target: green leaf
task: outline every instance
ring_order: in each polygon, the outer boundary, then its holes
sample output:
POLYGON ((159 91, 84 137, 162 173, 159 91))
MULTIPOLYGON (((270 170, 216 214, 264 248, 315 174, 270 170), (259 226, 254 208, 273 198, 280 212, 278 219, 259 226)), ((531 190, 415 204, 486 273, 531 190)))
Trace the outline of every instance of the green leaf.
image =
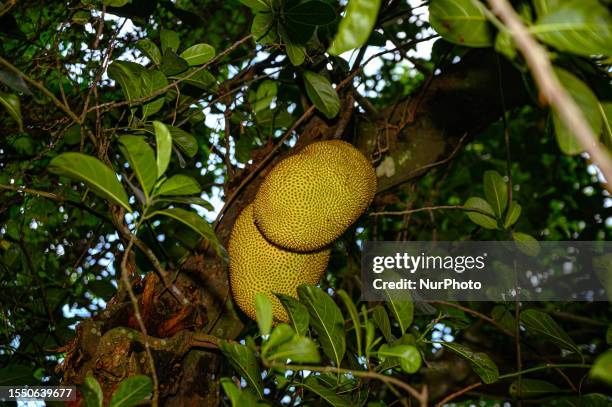
POLYGON ((217 81, 213 75, 209 71, 205 70, 198 70, 198 68, 190 68, 185 71, 170 77, 173 79, 178 79, 187 78, 183 79, 183 83, 196 87, 200 89, 207 90, 214 89, 217 85, 217 81), (193 72, 197 70, 194 74, 193 72))
POLYGON ((119 138, 120 150, 128 161, 140 184, 146 197, 148 197, 157 179, 157 171, 155 165, 155 158, 153 150, 147 143, 143 137, 128 135, 124 135, 119 138))
POLYGON ((488 202, 481 198, 477 197, 470 197, 464 205, 464 208, 467 209, 466 213, 469 219, 474 223, 487 229, 497 229, 497 223, 493 209, 488 202), (479 212, 473 211, 469 211, 469 209, 475 209, 479 212))
MULTIPOLYGON (((581 110, 585 118, 590 125, 596 135, 601 134, 603 121, 599 108, 599 102, 596 96, 587 85, 571 73, 559 68, 555 68, 555 72, 560 82, 581 110)), ((577 154, 583 151, 571 130, 566 127, 558 112, 553 111, 552 115, 557 141, 562 152, 569 155, 577 154)))
POLYGON ((612 102, 603 102, 599 104, 600 111, 602 115, 602 142, 608 149, 612 149, 612 102))
POLYGON ((223 249, 218 240, 210 224, 194 212, 189 211, 179 208, 167 208, 169 209, 158 210, 147 216, 149 218, 159 215, 172 218, 182 223, 195 231, 208 241, 215 250, 219 256, 223 256, 223 249))
POLYGON ((118 180, 115 172, 108 167, 101 161, 94 157, 84 154, 73 152, 67 152, 58 155, 51 160, 48 168, 52 173, 63 176, 82 181, 95 193, 101 197, 109 200, 124 207, 129 212, 133 211, 128 202, 127 194, 118 180))
POLYGON ((356 339, 357 352, 358 356, 362 356, 361 335, 361 326, 357 309, 354 303, 348 294, 344 290, 340 289, 337 293, 342 300, 349 314, 352 321, 356 339))
POLYGON ((140 40, 135 44, 136 48, 145 54, 155 65, 159 65, 161 62, 161 53, 159 49, 155 43, 149 39, 144 39, 140 40))
POLYGON ((380 5, 380 0, 349 0, 346 12, 340 23, 336 34, 328 51, 332 55, 339 55, 354 48, 358 48, 364 45, 368 39, 375 25, 380 5))
POLYGON ((612 387, 612 350, 608 350, 597 357, 591 368, 589 373, 589 377, 593 379, 598 380, 612 387))
POLYGON ((121 382, 113 394, 110 400, 109 407, 130 407, 143 401, 151 395, 152 391, 152 381, 148 376, 142 375, 136 375, 127 378, 121 382))
POLYGON ((306 49, 304 45, 296 43, 292 40, 290 35, 286 32, 285 28, 279 25, 278 30, 283 42, 285 46, 285 50, 290 61, 294 66, 298 66, 302 64, 305 60, 306 54, 306 49))
POLYGON ((17 385, 22 386, 25 384, 29 384, 33 385, 38 383, 34 376, 34 372, 32 367, 24 365, 16 364, 9 364, 8 366, 0 368, 0 386, 6 386, 17 385))
POLYGON ((536 11, 537 17, 541 17, 555 10, 567 0, 533 0, 533 4, 536 11))
POLYGON ((231 379, 227 377, 224 377, 220 379, 221 386, 231 403, 232 407, 239 407, 240 405, 238 404, 240 399, 240 395, 241 391, 231 379))
POLYGON ((277 38, 277 34, 274 26, 275 24, 273 13, 257 13, 254 17, 251 28, 251 32, 256 41, 261 44, 264 45, 275 42, 277 38))
POLYGON ((260 11, 266 11, 270 10, 270 6, 266 0, 239 0, 240 2, 241 3, 248 7, 253 11, 255 12, 260 11))
MULTIPOLYGON (((198 151, 198 145, 197 141, 194 136, 178 127, 169 125, 165 125, 169 131, 173 142, 179 150, 180 150, 190 158, 194 157, 198 151)), ((154 126, 146 126, 145 130, 151 134, 155 134, 154 126)))
MULTIPOLYGON (((142 96, 144 97, 152 95, 159 90, 166 87, 168 83, 166 76, 161 72, 157 70, 152 71, 147 70, 140 73, 140 83, 142 96)), ((163 107, 164 101, 164 95, 163 93, 153 98, 150 102, 143 103, 142 110, 143 119, 156 113, 163 107)))
POLYGON ((490 384, 496 382, 499 377, 499 373, 497 365, 494 363, 488 355, 482 352, 475 352, 466 346, 453 342, 440 342, 444 347, 449 349, 455 353, 469 361, 474 371, 481 379, 486 384, 490 384))
POLYGON ((85 401, 86 407, 102 407, 104 398, 103 392, 99 383, 96 378, 91 375, 87 375, 83 381, 83 384, 80 389, 82 394, 85 401))
POLYGON ((485 197, 493 209, 497 218, 501 218, 507 206, 507 186, 501 175, 496 171, 485 171, 483 179, 485 197))
POLYGON ((600 55, 612 56, 612 17, 607 9, 596 0, 574 0, 572 1, 564 1, 560 6, 539 18, 534 25, 530 28, 530 32, 543 42, 556 48, 561 51, 568 52, 583 56, 600 55))
POLYGON ((268 335, 271 329, 273 320, 272 308, 272 304, 269 298, 265 294, 261 293, 257 293, 255 297, 255 307, 257 324, 258 324, 261 335, 268 335))
POLYGON ((297 289, 298 294, 301 301, 307 308, 310 315, 310 323, 317 332, 319 340, 325 354, 339 367, 344 356, 346 346, 344 328, 344 319, 339 309, 331 297, 316 286, 308 285, 300 285, 297 289))
POLYGON ((470 0, 431 0, 429 6, 429 18, 432 28, 442 36, 446 40, 452 43, 470 47, 487 47, 493 45, 493 38, 490 25, 483 10, 484 4, 470 0))
POLYGON ((121 7, 129 3, 131 3, 131 0, 103 0, 102 3, 103 4, 107 6, 114 7, 121 7))
POLYGON ((559 393, 560 391, 559 387, 549 382, 541 380, 533 379, 523 378, 520 381, 516 380, 509 386, 509 393, 512 397, 527 398, 531 398, 542 397, 548 394, 555 393, 559 393))
POLYGON ((205 200, 200 197, 194 197, 172 196, 167 197, 165 196, 158 196, 156 197, 156 201, 161 202, 167 202, 176 203, 187 204, 191 205, 192 204, 201 206, 209 211, 214 211, 214 208, 211 203, 205 200))
POLYGON ((164 29, 162 29, 160 33, 160 37, 162 52, 165 54, 168 49, 176 53, 180 44, 180 40, 178 35, 175 31, 164 29))
POLYGON ((319 363, 321 359, 319 353, 317 346, 310 338, 304 336, 294 335, 290 340, 279 345, 268 357, 269 360, 274 361, 285 363, 289 358, 292 363, 319 363))
POLYGON ((245 346, 235 342, 221 341, 219 345, 222 352, 228 359, 233 368, 237 371, 239 375, 245 379, 250 387, 251 387, 256 391, 259 398, 263 398, 263 385, 260 368, 254 353, 252 350, 245 346))
POLYGON ((213 59, 216 53, 215 48, 208 44, 200 43, 202 44, 197 44, 187 49, 180 54, 180 57, 187 61, 190 66, 201 65, 213 59))
MULTIPOLYGON (((387 298, 386 304, 391 313, 398 324, 402 335, 406 332, 412 323, 414 315, 414 305, 412 301, 406 300, 398 300, 394 299, 392 295, 385 289, 385 294, 387 298)), ((407 299, 410 298, 410 292, 402 293, 403 296, 408 295, 407 299)))
POLYGON ((401 345, 389 346, 385 344, 381 346, 378 352, 377 352, 379 356, 390 357, 396 358, 399 362, 401 369, 410 374, 416 373, 420 369, 422 362, 421 356, 417 348, 412 345, 401 345))
POLYGON ((504 228, 507 229, 509 228, 517 222, 520 216, 522 210, 521 205, 514 201, 512 201, 509 206, 504 223, 504 228))
POLYGON ((610 325, 609 325, 607 330, 606 333, 606 342, 608 345, 612 345, 612 324, 610 325))
POLYGON ((270 80, 266 80, 261 83, 257 89, 255 100, 253 104, 253 111, 258 112, 268 108, 272 102, 277 93, 277 85, 275 81, 270 80))
POLYGON ((308 331, 309 321, 309 315, 308 310, 305 305, 304 305, 294 298, 283 294, 275 293, 275 294, 287 312, 291 325, 299 335, 306 335, 308 331))
POLYGON ((340 101, 337 93, 327 78, 319 74, 309 71, 304 71, 304 80, 306 91, 310 99, 317 109, 323 113, 326 117, 330 119, 334 117, 338 114, 340 107, 340 101))
POLYGON ((156 193, 156 195, 174 196, 189 195, 199 194, 202 192, 199 184, 195 179, 187 175, 177 174, 168 179, 162 183, 156 193))
POLYGON ((120 86, 126 100, 131 101, 142 97, 140 77, 146 70, 140 65, 136 63, 127 61, 113 61, 108 67, 107 71, 109 78, 117 82, 120 86))
POLYGON ((314 393, 320 397, 324 400, 329 404, 335 407, 349 407, 350 403, 349 399, 344 398, 338 395, 332 390, 320 384, 318 380, 313 377, 308 377, 301 385, 308 390, 314 393))
POLYGON ((580 354, 581 352, 574 342, 560 326, 556 322, 550 315, 535 309, 529 309, 521 312, 520 316, 520 320, 529 334, 532 334, 547 340, 555 344, 560 348, 580 354))
POLYGON ((23 131, 23 125, 20 107, 20 103, 19 99, 16 95, 0 92, 0 103, 5 107, 9 114, 17 123, 19 127, 19 132, 23 131))
POLYGON ((173 75, 177 75, 185 71, 189 68, 188 62, 182 58, 173 51, 169 49, 167 49, 162 58, 162 62, 160 66, 161 70, 167 75, 171 76, 173 75))
POLYGON ((289 21, 289 24, 294 23, 303 25, 318 26, 330 24, 336 19, 336 14, 334 8, 329 4, 323 1, 317 0, 313 0, 299 3, 295 6, 287 10, 284 14, 285 18, 289 21))
POLYGON ((265 358, 268 354, 269 351, 274 349, 280 345, 289 341, 293 338, 296 334, 295 330, 289 325, 284 323, 280 323, 273 329, 269 337, 262 346, 262 357, 265 358))
POLYGON ((373 310, 372 317, 374 322, 379 329, 381 331, 387 342, 392 342, 394 338, 391 332, 390 320, 386 311, 384 307, 378 304, 373 310))
POLYGON ((538 241, 533 237, 527 234, 519 232, 512 232, 512 237, 518 249, 529 256, 534 257, 538 255, 540 251, 540 245, 538 241))
POLYGON ((166 125, 158 121, 154 121, 153 124, 155 134, 157 154, 156 155, 157 177, 161 177, 165 173, 170 161, 172 150, 172 138, 169 130, 166 125))

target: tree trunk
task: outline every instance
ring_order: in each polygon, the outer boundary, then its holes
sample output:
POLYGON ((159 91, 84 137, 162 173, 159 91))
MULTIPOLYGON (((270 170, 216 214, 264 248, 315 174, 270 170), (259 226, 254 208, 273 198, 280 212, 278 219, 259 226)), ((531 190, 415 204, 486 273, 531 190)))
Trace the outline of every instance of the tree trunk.
MULTIPOLYGON (((357 146, 378 165, 382 165, 379 176, 379 193, 390 193, 397 186, 415 179, 433 167, 446 163, 458 146, 459 141, 468 139, 500 117, 503 105, 509 108, 528 101, 520 74, 491 51, 476 50, 467 54, 462 61, 429 78, 415 94, 378 112, 361 113, 351 107, 355 100, 350 89, 342 93, 343 108, 339 118, 329 122, 316 115, 307 120, 300 131, 297 148, 316 140, 342 137, 357 146), (503 104, 500 92, 500 80, 504 90, 503 104)), ((175 406, 215 406, 220 404, 221 355, 214 349, 216 338, 236 338, 243 327, 232 304, 226 266, 204 245, 183 263, 176 284, 191 301, 191 305, 180 306, 152 273, 132 282, 139 299, 139 304, 149 335, 159 383, 160 405, 175 406)), ((135 320, 129 299, 116 296, 101 314, 84 320, 78 325, 76 337, 66 348, 67 356, 60 368, 66 384, 80 384, 89 371, 101 382, 106 398, 123 378, 137 373, 150 374, 143 339, 135 320)), ((252 200, 262 179, 274 164, 293 151, 285 148, 270 159, 264 167, 258 168, 259 160, 234 176, 225 192, 226 197, 236 195, 216 225, 216 232, 225 246, 235 219, 243 207, 252 200), (259 172, 241 187, 241 182, 255 169, 259 172)), ((254 153, 259 157, 268 156, 274 146, 267 146, 254 153)))

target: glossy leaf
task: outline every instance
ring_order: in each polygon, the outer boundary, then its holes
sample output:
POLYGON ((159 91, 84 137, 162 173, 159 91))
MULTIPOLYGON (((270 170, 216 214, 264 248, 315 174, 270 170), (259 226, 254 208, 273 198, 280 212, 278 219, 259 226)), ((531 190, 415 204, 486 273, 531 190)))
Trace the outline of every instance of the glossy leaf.
POLYGON ((522 210, 521 205, 520 205, 514 201, 512 201, 509 206, 508 209, 504 223, 504 228, 507 229, 509 228, 517 222, 520 216, 522 210))
POLYGON ((331 5, 323 1, 317 0, 312 0, 301 3, 299 3, 285 12, 285 17, 291 23, 298 23, 298 24, 315 26, 326 25, 332 23, 336 17, 335 11, 331 5))
POLYGON ((172 138, 169 130, 166 125, 158 121, 154 121, 153 124, 156 142, 156 156, 157 176, 160 177, 165 173, 170 161, 172 150, 172 138))
POLYGON ((317 346, 312 339, 304 336, 294 335, 291 339, 277 346, 275 350, 269 354, 268 359, 272 361, 276 361, 284 363, 289 359, 293 363, 319 363, 321 358, 317 346))
POLYGON ((306 55, 306 49, 304 45, 300 44, 294 42, 291 37, 286 31, 284 27, 279 26, 279 33, 285 46, 285 50, 290 61, 292 65, 297 66, 301 65, 305 61, 306 55))
POLYGON ((254 17, 251 28, 251 32, 253 36, 257 42, 264 45, 270 43, 275 42, 277 38, 277 34, 274 25, 275 25, 272 13, 257 13, 254 17))
POLYGON ((497 365, 494 363, 488 355, 482 352, 475 352, 466 346, 453 342, 440 342, 444 347, 449 349, 455 353, 469 361, 474 371, 481 379, 486 384, 490 384, 496 382, 499 377, 499 373, 497 365))
POLYGON ((549 394, 559 393, 561 389, 552 383, 546 381, 534 379, 523 378, 520 381, 516 380, 509 386, 509 393, 512 397, 529 398, 543 397, 549 394))
MULTIPOLYGON (((603 119, 599 107, 599 101, 595 95, 587 85, 571 73, 556 67, 555 72, 560 82, 581 110, 585 118, 590 125, 596 135, 601 135, 603 119)), ((562 152, 566 154, 577 154, 584 151, 569 128, 567 128, 560 115, 554 110, 552 114, 554 127, 558 144, 562 152)))
MULTIPOLYGON (((169 125, 165 125, 169 131, 173 142, 179 150, 189 157, 193 157, 197 154, 198 150, 198 145, 197 141, 194 136, 182 129, 178 127, 169 125)), ((151 126, 146 126, 145 130, 151 134, 155 134, 155 129, 151 126)))
POLYGON ((486 47, 491 46, 493 42, 493 38, 490 26, 486 16, 483 10, 485 6, 479 2, 471 0, 431 0, 429 6, 429 18, 431 26, 446 40, 452 43, 470 47, 486 47))
POLYGON ((560 348, 580 354, 580 351, 574 342, 568 335, 556 322, 550 315, 535 309, 528 309, 521 312, 520 317, 521 322, 525 327, 528 333, 539 336, 555 344, 560 348))
POLYGON ((540 18, 550 13, 560 7, 563 3, 568 0, 533 0, 533 5, 535 9, 537 16, 540 18))
POLYGON ((231 379, 227 377, 222 377, 220 380, 221 387, 230 401, 232 407, 239 407, 240 395, 241 391, 231 379))
POLYGON ((145 38, 140 40, 135 44, 136 48, 145 54, 155 65, 159 65, 161 62, 161 57, 162 59, 161 53, 159 49, 155 43, 149 39, 145 38))
POLYGON ((300 300, 307 307, 310 317, 310 323, 317 332, 319 341, 325 354, 339 367, 344 356, 346 347, 344 327, 344 319, 339 309, 331 297, 316 286, 308 285, 300 285, 297 290, 300 300))
POLYGON ((160 66, 161 69, 165 74, 170 76, 179 74, 186 71, 189 67, 188 62, 182 58, 172 50, 167 49, 164 54, 162 58, 162 62, 160 66))
POLYGON ((350 400, 336 394, 336 392, 331 389, 324 386, 316 379, 313 377, 308 377, 301 385, 306 389, 314 393, 330 405, 336 407, 350 407, 350 400))
POLYGON ((602 115, 602 142, 607 148, 612 150, 612 102, 605 102, 599 104, 600 111, 602 115))
POLYGON ((488 202, 481 198, 477 197, 470 197, 463 206, 467 209, 465 212, 470 220, 474 223, 487 229, 497 229, 497 223, 493 209, 488 202), (468 209, 474 209, 477 211, 471 211, 468 209))
POLYGON ((596 0, 574 0, 565 1, 560 5, 539 18, 530 30, 539 40, 560 50, 584 56, 597 55, 612 55, 612 16, 606 8, 596 0))
POLYGON ((380 0, 349 0, 346 12, 340 23, 336 34, 328 51, 332 55, 339 55, 349 50, 363 46, 369 37, 375 25, 377 18, 380 5, 380 0))
POLYGON ((195 179, 189 176, 181 174, 178 174, 171 177, 162 183, 156 193, 157 195, 174 196, 201 194, 201 187, 195 179))
POLYGON ((219 345, 222 352, 239 375, 245 379, 249 386, 255 390, 259 398, 263 398, 263 384, 261 376, 261 371, 257 360, 253 351, 247 347, 236 342, 222 341, 219 345))
POLYGON ((287 312, 291 325, 299 335, 304 335, 308 332, 309 320, 309 315, 308 310, 305 305, 304 305, 294 298, 283 294, 275 293, 275 294, 287 312))
MULTIPOLYGON (((158 70, 152 71, 147 70, 140 73, 140 83, 142 96, 145 97, 155 94, 161 89, 166 87, 168 83, 166 76, 158 70)), ((143 119, 156 113, 163 107, 164 101, 164 95, 163 93, 143 104, 142 111, 143 119)))
POLYGON ((381 347, 377 353, 380 356, 396 358, 399 363, 401 368, 407 373, 412 374, 417 372, 420 368, 422 363, 422 359, 418 349, 412 345, 401 345, 389 346, 385 344, 381 347))
POLYGON ((82 181, 95 193, 99 196, 120 205, 130 212, 131 210, 126 193, 113 170, 106 166, 103 162, 92 156, 80 153, 72 152, 67 152, 54 157, 49 164, 49 171, 55 174, 82 181))
POLYGON ((131 3, 132 0, 102 0, 102 4, 106 5, 104 6, 117 7, 121 7, 129 3, 131 3))
POLYGON ((215 54, 215 48, 210 45, 201 43, 203 44, 197 44, 192 46, 181 53, 180 57, 187 61, 187 63, 191 66, 201 65, 209 61, 214 58, 215 54))
POLYGON ((194 86, 200 89, 207 90, 214 89, 217 85, 217 81, 213 75, 208 71, 204 69, 190 68, 185 71, 171 77, 174 79, 182 79, 182 82, 189 85, 194 86))
POLYGON ((269 298, 265 294, 261 293, 257 293, 255 296, 255 305, 256 319, 261 335, 268 335, 271 329, 273 320, 272 308, 272 304, 269 298))
POLYGON ((253 111, 257 112, 268 109, 273 100, 277 93, 277 85, 275 81, 267 80, 262 82, 257 89, 254 103, 253 104, 253 111))
POLYGON ((102 407, 104 398, 103 392, 101 387, 98 381, 91 375, 89 375, 84 378, 83 383, 80 389, 84 399, 86 407, 102 407))
POLYGON ((598 356, 590 370, 589 377, 607 384, 607 385, 612 386, 612 350, 609 350, 598 356))
POLYGON ((169 48, 172 51, 177 52, 180 44, 180 40, 178 35, 175 31, 164 29, 162 29, 160 33, 161 49, 164 54, 166 53, 169 48))
POLYGON ((109 66, 107 70, 108 76, 119 84, 126 100, 131 101, 140 98, 142 95, 140 78, 143 71, 145 71, 144 67, 136 63, 127 61, 120 61, 114 60, 109 66))
POLYGON ((270 6, 268 1, 266 0, 239 0, 240 2, 254 11, 265 11, 270 10, 270 6))
POLYGON ((129 163, 131 168, 134 172, 146 197, 148 197, 157 179, 157 171, 155 163, 155 156, 153 150, 148 144, 143 137, 137 136, 126 135, 119 138, 120 150, 129 163))
POLYGON ((337 93, 327 78, 319 74, 309 71, 303 71, 305 86, 308 96, 317 109, 323 113, 326 117, 330 119, 334 117, 338 114, 340 107, 340 101, 337 93))
MULTIPOLYGON (((408 300, 397 300, 394 295, 391 295, 388 291, 384 291, 387 298, 386 305, 387 307, 398 324, 402 335, 406 332, 412 323, 414 315, 414 305, 412 301, 408 300)), ((402 293, 405 298, 410 298, 410 292, 402 293)))
POLYGON ((280 323, 275 327, 270 334, 269 338, 263 343, 262 348, 262 357, 266 357, 270 351, 274 349, 280 345, 289 341, 295 336, 297 335, 294 329, 289 325, 284 323, 280 323))
POLYGON ((148 218, 158 215, 169 217, 174 219, 182 223, 195 231, 208 241, 219 255, 222 255, 223 250, 210 224, 196 213, 180 208, 170 208, 156 211, 149 215, 148 218))
POLYGON ((362 339, 361 326, 357 309, 353 301, 350 297, 344 290, 340 289, 337 293, 342 300, 351 318, 356 339, 357 353, 360 357, 362 354, 362 347, 361 343, 362 339))
POLYGON ((9 94, 0 92, 0 103, 7 110, 9 114, 17 123, 19 127, 19 131, 23 131, 23 125, 19 98, 14 94, 9 94))
POLYGON ((373 310, 372 314, 372 318, 374 322, 379 329, 381 331, 387 342, 392 342, 394 338, 393 337, 391 331, 390 321, 387 313, 384 307, 378 304, 373 310))
POLYGON ((485 197, 493 209, 497 218, 501 218, 507 206, 507 186, 501 175, 496 171, 485 171, 483 179, 485 197))
POLYGON ((533 257, 538 255, 540 251, 540 244, 535 238, 530 235, 524 233, 518 232, 513 232, 512 237, 518 249, 529 256, 533 257))
POLYGON ((114 392, 109 403, 109 407, 131 407, 149 398, 152 392, 152 381, 148 376, 140 375, 135 375, 123 380, 114 392))

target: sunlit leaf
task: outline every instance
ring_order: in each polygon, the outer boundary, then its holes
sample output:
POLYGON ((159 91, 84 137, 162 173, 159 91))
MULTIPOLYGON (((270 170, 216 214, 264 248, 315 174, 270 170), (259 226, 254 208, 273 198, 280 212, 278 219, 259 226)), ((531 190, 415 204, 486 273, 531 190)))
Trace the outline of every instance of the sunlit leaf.
POLYGON ((160 177, 165 173, 170 161, 172 150, 172 138, 169 130, 166 125, 158 121, 154 121, 153 124, 156 142, 156 154, 157 176, 160 177))
POLYGON ((161 53, 159 49, 155 43, 149 39, 145 38, 140 40, 135 44, 136 48, 145 54, 155 65, 159 65, 161 62, 161 53))
POLYGON ((131 407, 149 398, 152 392, 152 381, 148 376, 140 375, 134 375, 122 381, 114 392, 109 403, 109 407, 131 407))
POLYGON ((467 209, 465 212, 470 220, 474 223, 487 229, 497 229, 497 223, 493 209, 488 202, 481 198, 477 197, 470 197, 465 203, 463 207, 467 209))
POLYGON ((361 47, 368 39, 376 22, 380 5, 380 0, 349 0, 346 12, 340 23, 336 34, 328 51, 332 55, 339 55, 352 49, 361 47))
POLYGON ((157 170, 155 164, 155 156, 152 148, 147 143, 143 137, 137 136, 126 135, 119 138, 120 149, 122 153, 128 161, 137 178, 146 197, 148 197, 157 179, 157 170))
POLYGON ((113 170, 108 167, 101 161, 94 157, 85 154, 73 152, 67 152, 54 157, 49 164, 49 172, 82 181, 95 193, 101 197, 120 205, 130 212, 131 210, 126 193, 113 170))
POLYGON ((162 183, 156 193, 158 195, 174 196, 187 195, 192 195, 201 193, 201 187, 195 179, 189 176, 181 174, 178 174, 171 177, 162 183))
POLYGON ((322 385, 318 380, 313 377, 309 377, 301 384, 304 388, 314 393, 330 405, 336 407, 346 407, 350 406, 350 400, 336 394, 335 391, 322 385))
POLYGON ((429 18, 431 26, 446 40, 452 43, 472 47, 487 47, 492 45, 493 39, 491 28, 483 9, 485 6, 479 2, 471 0, 431 0, 429 6, 429 18))
POLYGON ((305 305, 304 305, 294 298, 283 294, 275 293, 288 314, 289 320, 292 326, 299 335, 304 335, 308 332, 309 318, 308 310, 305 305))
POLYGON ((493 209, 497 218, 501 218, 507 206, 507 186, 504 180, 497 171, 485 171, 483 179, 485 197, 493 209))
POLYGON ((340 107, 340 101, 337 93, 327 78, 319 74, 309 71, 304 71, 304 82, 307 93, 310 99, 317 109, 323 113, 326 117, 330 119, 334 117, 338 114, 340 107))
POLYGON ((98 381, 91 375, 89 375, 84 378, 83 383, 80 389, 84 399, 86 407, 102 407, 103 405, 104 397, 102 389, 98 381))
POLYGON ((257 324, 258 324, 261 335, 268 335, 271 329, 273 320, 272 308, 272 304, 269 298, 265 294, 261 293, 257 293, 255 296, 255 308, 257 324))
POLYGON ((20 131, 24 130, 23 129, 23 125, 19 98, 13 94, 9 94, 0 92, 0 104, 4 106, 4 107, 8 112, 11 117, 17 122, 20 131))
POLYGON ((210 45, 206 44, 196 44, 187 49, 180 54, 180 57, 187 61, 190 66, 201 65, 211 60, 215 55, 215 48, 210 45))
POLYGON ((180 40, 178 35, 175 31, 164 29, 162 29, 160 33, 161 47, 162 52, 164 55, 169 48, 172 51, 177 52, 180 44, 180 40))
POLYGON ((255 390, 260 398, 263 398, 263 384, 261 376, 261 373, 258 362, 252 350, 245 346, 235 342, 223 341, 219 345, 222 352, 228 359, 230 363, 239 375, 245 379, 249 386, 255 390))

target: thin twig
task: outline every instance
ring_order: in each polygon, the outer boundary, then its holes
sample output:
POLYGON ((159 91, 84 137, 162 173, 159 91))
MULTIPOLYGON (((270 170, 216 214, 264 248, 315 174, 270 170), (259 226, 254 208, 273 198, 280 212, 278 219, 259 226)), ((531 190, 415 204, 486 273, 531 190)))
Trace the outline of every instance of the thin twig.
POLYGON ((150 346, 149 340, 146 328, 141 315, 138 304, 138 300, 132 289, 127 268, 127 260, 133 244, 135 235, 132 234, 128 243, 123 257, 121 263, 121 278, 129 295, 134 311, 134 313, 143 336, 143 341, 145 348, 153 382, 153 391, 152 406, 157 407, 159 399, 159 384, 154 361, 150 346))
POLYGON ((581 148, 589 154, 590 158, 597 166, 605 177, 606 182, 602 186, 612 193, 612 159, 605 146, 601 144, 586 120, 581 110, 560 83, 555 74, 545 49, 535 40, 524 25, 518 15, 507 0, 487 0, 492 9, 506 25, 513 38, 518 50, 522 53, 537 85, 542 99, 551 105, 557 112, 565 126, 572 132, 581 148))
POLYGON ((423 386, 420 391, 406 383, 394 377, 384 375, 379 373, 368 371, 354 370, 327 366, 294 365, 291 364, 287 365, 273 363, 268 366, 282 368, 287 370, 300 371, 306 370, 311 371, 316 371, 324 373, 328 373, 349 374, 358 377, 363 377, 375 379, 394 385, 403 389, 419 401, 421 407, 427 407, 428 391, 426 386, 423 386))
POLYGON ((420 212, 425 211, 440 210, 453 209, 459 209, 463 210, 467 212, 476 212, 494 219, 492 215, 489 213, 480 209, 471 207, 467 207, 463 205, 440 205, 438 206, 422 207, 418 208, 400 211, 387 211, 373 212, 368 215, 371 216, 396 215, 402 215, 420 212))

